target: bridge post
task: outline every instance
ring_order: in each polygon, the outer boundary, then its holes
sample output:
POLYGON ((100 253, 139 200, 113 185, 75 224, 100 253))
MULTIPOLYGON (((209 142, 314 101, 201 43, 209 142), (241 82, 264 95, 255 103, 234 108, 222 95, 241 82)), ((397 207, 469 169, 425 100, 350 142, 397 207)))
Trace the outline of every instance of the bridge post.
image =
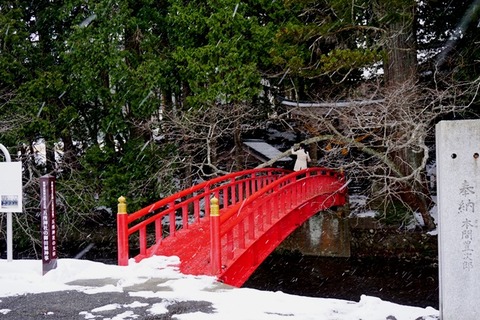
POLYGON ((127 220, 128 216, 127 211, 127 206, 125 197, 122 196, 118 198, 117 226, 117 235, 118 257, 118 266, 127 266, 128 264, 129 255, 128 230, 128 224, 127 220))
POLYGON ((211 269, 212 275, 216 275, 220 272, 221 268, 221 254, 220 231, 220 227, 219 204, 219 200, 215 197, 213 197, 210 202, 210 257, 211 269))

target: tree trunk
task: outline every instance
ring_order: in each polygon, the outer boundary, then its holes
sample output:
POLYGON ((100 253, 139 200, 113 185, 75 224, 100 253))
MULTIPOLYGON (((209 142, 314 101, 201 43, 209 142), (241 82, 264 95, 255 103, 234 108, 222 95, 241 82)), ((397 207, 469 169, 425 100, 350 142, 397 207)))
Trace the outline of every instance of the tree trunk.
MULTIPOLYGON (((413 13, 409 14, 407 6, 405 11, 401 14, 399 20, 390 24, 387 29, 386 46, 386 54, 384 64, 386 86, 394 89, 403 85, 408 82, 415 83, 417 79, 417 67, 416 40, 413 28, 413 13)), ((402 189, 401 196, 405 204, 413 211, 419 212, 422 216, 427 229, 433 229, 435 226, 429 213, 430 203, 430 199, 428 195, 428 188, 425 188, 424 180, 421 182, 412 180, 411 184, 405 184, 400 188, 402 189)), ((420 166, 422 154, 418 154, 408 146, 394 154, 393 161, 405 176, 410 174, 420 166)), ((402 133, 396 133, 402 136, 402 133)))
POLYGON ((394 86, 399 85, 405 82, 415 82, 417 78, 417 64, 416 49, 412 27, 404 23, 394 23, 388 31, 387 42, 387 52, 384 64, 385 76, 387 86, 394 86))
MULTIPOLYGON (((412 180, 411 183, 402 183, 400 194, 401 199, 411 211, 420 213, 424 221, 424 226, 427 230, 431 230, 435 228, 435 225, 429 211, 432 204, 428 189, 425 175, 421 175, 421 181, 416 180, 412 180)), ((394 161, 399 167, 402 173, 406 176, 410 174, 421 165, 421 153, 416 153, 411 150, 405 148, 399 152, 397 157, 395 157, 394 161)))
POLYGON ((238 106, 234 106, 235 110, 234 136, 235 154, 235 165, 236 171, 240 171, 244 169, 243 162, 243 154, 242 150, 243 148, 241 138, 241 123, 239 114, 242 110, 238 106))
POLYGON ((55 151, 53 145, 47 141, 45 141, 46 159, 46 174, 50 174, 55 175, 56 169, 55 151))

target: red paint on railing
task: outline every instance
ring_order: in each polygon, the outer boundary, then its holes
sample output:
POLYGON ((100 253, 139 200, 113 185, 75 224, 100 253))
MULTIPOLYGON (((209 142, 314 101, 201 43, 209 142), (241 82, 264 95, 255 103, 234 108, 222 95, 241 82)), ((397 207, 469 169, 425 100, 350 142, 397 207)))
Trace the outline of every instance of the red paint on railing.
POLYGON ((245 200, 240 207, 231 207, 221 213, 221 225, 222 263, 226 268, 217 275, 220 280, 233 286, 241 286, 265 258, 294 230, 314 214, 330 207, 343 205, 346 201, 346 187, 344 174, 328 169, 310 168, 298 173, 294 173, 279 179, 263 188, 245 200), (243 232, 247 223, 248 233, 243 232), (305 176, 299 180, 299 176, 305 176))
MULTIPOLYGON (((126 200, 123 196, 118 199, 119 204, 118 205, 117 226, 117 230, 126 230, 128 227, 127 218, 128 220, 126 204, 126 200)), ((128 248, 128 235, 124 232, 118 232, 117 237, 117 244, 118 248, 123 248, 127 246, 128 248)), ((121 250, 118 250, 118 264, 123 266, 128 265, 128 251, 126 255, 125 252, 121 250)))
MULTIPOLYGON (((126 245, 122 233, 130 237, 135 234, 139 234, 139 254, 134 258, 138 260, 156 254, 169 256, 174 255, 181 257, 180 271, 186 274, 209 275, 217 276, 219 280, 234 286, 241 286, 265 258, 294 230, 314 214, 333 206, 345 205, 347 193, 345 178, 342 172, 324 168, 309 168, 298 172, 273 169, 248 170, 208 181, 160 201, 150 206, 128 216, 126 229, 120 230, 125 223, 119 221, 119 264, 128 262, 128 239, 126 245), (161 229, 161 220, 167 216, 170 222, 169 236, 159 235, 161 229), (152 245, 148 243, 147 227, 154 222, 156 235, 152 245), (176 216, 181 217, 182 224, 173 228, 176 216), (220 201, 212 203, 212 209, 209 204, 212 196, 220 201), (125 252, 125 246, 127 254, 120 255, 120 251, 125 252)), ((119 219, 125 218, 119 214, 119 219)))
POLYGON ((131 252, 138 252, 134 256, 136 261, 155 254, 165 238, 175 236, 181 230, 189 229, 193 225, 200 224, 204 221, 209 219, 210 211, 210 199, 213 195, 220 200, 220 209, 225 209, 236 203, 228 200, 235 199, 241 201, 250 194, 235 194, 236 189, 249 189, 251 184, 255 184, 267 175, 271 177, 271 182, 292 171, 281 169, 267 168, 265 169, 252 169, 233 173, 206 181, 156 202, 131 214, 119 213, 117 222, 118 244, 118 265, 128 265, 128 260, 131 256, 131 252), (169 227, 166 231, 162 226, 167 219, 169 227), (177 224, 176 217, 181 217, 182 223, 177 224), (148 237, 149 233, 154 233, 154 237, 148 237), (230 192, 226 191, 230 187, 230 192))
POLYGON ((210 221, 210 250, 211 272, 215 275, 221 267, 221 254, 220 231, 220 221, 219 212, 218 199, 214 197, 211 200, 210 208, 211 206, 210 221))

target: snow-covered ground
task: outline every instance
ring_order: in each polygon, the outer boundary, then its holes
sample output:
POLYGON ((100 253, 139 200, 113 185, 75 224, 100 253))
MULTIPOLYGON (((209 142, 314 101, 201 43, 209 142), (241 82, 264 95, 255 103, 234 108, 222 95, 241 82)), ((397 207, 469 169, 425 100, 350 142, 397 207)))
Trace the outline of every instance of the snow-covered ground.
MULTIPOLYGON (((206 301, 211 303, 214 309, 214 313, 193 312, 174 316, 172 319, 187 320, 217 319, 242 320, 252 319, 259 320, 289 319, 302 320, 418 320, 429 320, 438 319, 440 313, 432 307, 422 308, 395 304, 375 297, 363 295, 356 301, 305 297, 276 292, 263 291, 254 289, 219 286, 214 277, 184 275, 178 272, 178 257, 154 257, 135 264, 132 259, 128 267, 115 266, 87 260, 59 259, 57 267, 42 276, 42 262, 37 260, 16 260, 12 261, 0 260, 0 318, 12 311, 2 306, 2 298, 31 293, 38 293, 58 291, 75 290, 90 294, 102 292, 128 292, 132 296, 150 298, 152 302, 148 311, 152 316, 164 314, 169 303, 181 301, 206 301), (129 287, 145 283, 153 278, 160 278, 159 285, 148 291, 128 291, 129 287), (84 280, 99 279, 96 286, 81 285, 77 283, 93 283, 84 280), (98 285, 101 279, 111 279, 104 285, 98 285)), ((141 319, 135 313, 135 304, 118 308, 118 316, 111 319, 141 319), (123 318, 122 314, 128 314, 127 318, 123 318)), ((95 318, 95 310, 78 314, 86 319, 95 318)), ((98 307, 95 309, 116 309, 115 301, 108 305, 98 307)))

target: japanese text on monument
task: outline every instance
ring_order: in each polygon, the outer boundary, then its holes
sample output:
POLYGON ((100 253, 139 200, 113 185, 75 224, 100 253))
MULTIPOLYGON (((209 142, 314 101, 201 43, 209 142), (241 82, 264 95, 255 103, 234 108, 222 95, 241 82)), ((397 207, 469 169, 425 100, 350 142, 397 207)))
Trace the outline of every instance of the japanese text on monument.
POLYGON ((475 186, 466 180, 464 180, 459 190, 459 194, 461 198, 458 207, 458 214, 461 215, 461 229, 462 251, 462 262, 463 270, 470 271, 474 268, 474 263, 473 256, 474 252, 473 245, 473 241, 476 236, 473 230, 478 228, 478 220, 474 219, 475 207, 475 186))

